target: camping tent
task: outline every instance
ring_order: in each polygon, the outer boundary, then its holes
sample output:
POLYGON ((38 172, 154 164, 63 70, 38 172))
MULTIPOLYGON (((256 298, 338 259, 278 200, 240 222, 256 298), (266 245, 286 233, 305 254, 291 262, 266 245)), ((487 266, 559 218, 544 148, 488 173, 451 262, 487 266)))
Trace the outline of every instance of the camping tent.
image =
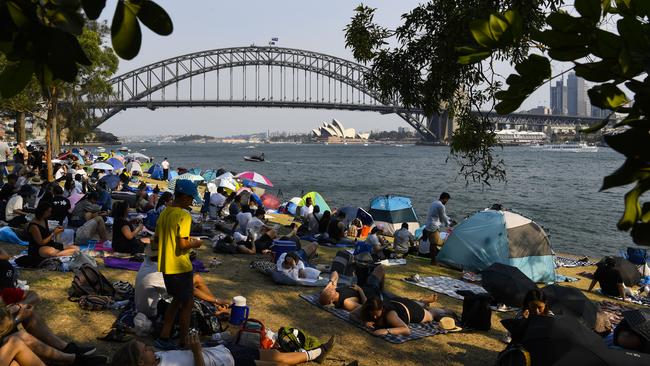
POLYGON ((495 263, 507 264, 518 268, 531 279, 536 282, 555 282, 555 269, 549 238, 542 228, 535 222, 520 215, 508 211, 486 210, 474 214, 454 228, 452 234, 448 237, 437 258, 439 262, 471 271, 480 271, 495 263))
POLYGON ((152 180, 153 179, 158 180, 162 180, 163 178, 163 171, 162 167, 158 164, 155 164, 151 166, 147 172, 150 174, 152 180))
POLYGON ((138 175, 142 176, 143 172, 141 165, 138 161, 134 160, 126 165, 126 168, 128 172, 132 175, 138 175))
POLYGON ((363 225, 372 226, 374 222, 373 218, 368 212, 363 209, 359 207, 346 206, 339 209, 338 208, 338 212, 344 212, 346 216, 344 223, 348 226, 354 219, 358 218, 361 221, 363 225))
POLYGON ((392 235, 395 231, 401 228, 402 223, 408 223, 410 232, 414 233, 419 227, 417 216, 413 208, 410 198, 401 196, 387 195, 374 197, 371 201, 369 213, 374 220, 376 226, 380 228, 384 233, 392 235))
POLYGON ((331 210, 329 206, 326 202, 324 198, 317 192, 312 192, 305 194, 301 199, 299 204, 298 202, 298 206, 305 206, 307 198, 311 198, 312 202, 314 206, 319 206, 321 214, 322 213, 326 211, 330 211, 331 213, 331 210))

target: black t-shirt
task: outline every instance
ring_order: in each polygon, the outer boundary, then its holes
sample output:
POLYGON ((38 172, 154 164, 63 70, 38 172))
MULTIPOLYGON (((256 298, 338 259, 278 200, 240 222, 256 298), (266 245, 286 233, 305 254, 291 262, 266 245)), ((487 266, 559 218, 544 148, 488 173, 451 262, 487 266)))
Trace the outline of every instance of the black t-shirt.
POLYGON ((619 297, 620 295, 617 285, 623 283, 621 275, 618 269, 614 268, 609 268, 599 267, 594 274, 594 279, 598 281, 600 285, 602 292, 606 295, 619 297))
POLYGON ((357 291, 347 286, 345 286, 337 288, 337 292, 339 293, 339 297, 338 301, 334 304, 336 308, 343 308, 344 301, 349 298, 359 298, 357 291))
POLYGON ((16 187, 8 183, 5 183, 0 190, 0 200, 3 200, 8 201, 9 199, 13 194, 13 192, 15 188, 16 187))
POLYGON ((329 224, 328 229, 328 233, 331 239, 338 240, 343 238, 345 234, 340 221, 337 219, 332 219, 329 224))
POLYGON ((57 220, 61 224, 66 217, 68 217, 69 212, 68 212, 71 206, 70 201, 66 198, 62 196, 58 196, 51 199, 52 205, 52 214, 50 218, 52 220, 57 220))
POLYGON ((131 240, 128 239, 123 235, 122 228, 127 225, 132 232, 133 228, 132 225, 126 219, 122 218, 116 218, 114 222, 113 228, 112 233, 113 231, 112 239, 113 245, 119 247, 129 245, 131 244, 131 240))

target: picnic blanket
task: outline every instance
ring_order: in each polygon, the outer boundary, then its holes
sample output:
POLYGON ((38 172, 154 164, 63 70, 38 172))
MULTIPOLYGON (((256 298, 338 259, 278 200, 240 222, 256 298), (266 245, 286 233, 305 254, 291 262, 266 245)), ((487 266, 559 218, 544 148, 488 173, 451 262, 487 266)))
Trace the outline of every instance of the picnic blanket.
MULTIPOLYGON (((142 263, 141 261, 136 261, 129 258, 105 257, 104 260, 104 265, 110 268, 123 269, 133 271, 138 271, 142 263)), ((208 272, 204 265, 201 261, 195 259, 192 262, 194 272, 208 272)))
POLYGON ((426 288, 435 292, 444 294, 462 301, 465 298, 456 291, 467 290, 476 293, 487 293, 487 291, 482 287, 478 285, 465 282, 461 280, 444 276, 432 276, 430 277, 423 277, 418 281, 408 278, 403 279, 404 281, 420 287, 426 288))
POLYGON ((406 265, 407 263, 406 259, 402 258, 397 258, 393 259, 385 259, 378 262, 375 264, 380 264, 386 266, 406 265))
MULTIPOLYGON (((428 322, 430 323, 408 324, 412 334, 407 336, 397 335, 390 334, 379 337, 388 342, 396 344, 400 344, 408 341, 420 339, 425 337, 434 336, 438 334, 448 333, 441 329, 436 322, 428 322)), ((301 293, 299 296, 311 304, 318 307, 351 324, 371 334, 374 330, 364 325, 350 320, 348 311, 342 309, 338 309, 332 306, 322 307, 318 301, 320 294, 318 293, 306 295, 301 293)))
MULTIPOLYGON (((626 296, 626 301, 632 303, 645 306, 650 306, 650 297, 647 297, 633 294, 633 295, 629 296, 631 295, 626 296)), ((597 292, 604 296, 616 299, 620 301, 624 301, 621 297, 611 296, 605 294, 599 289, 598 288, 597 292)))
POLYGON ((25 246, 29 245, 29 242, 20 239, 12 228, 8 226, 7 226, 0 228, 0 241, 25 246))
POLYGON ((602 312, 604 312, 608 317, 611 323, 614 328, 618 325, 623 318, 622 312, 630 310, 636 310, 634 308, 611 301, 605 300, 598 303, 602 312))
POLYGON ((554 259, 556 267, 564 267, 568 268, 586 266, 592 266, 597 263, 591 261, 587 258, 578 259, 559 256, 556 256, 554 259))

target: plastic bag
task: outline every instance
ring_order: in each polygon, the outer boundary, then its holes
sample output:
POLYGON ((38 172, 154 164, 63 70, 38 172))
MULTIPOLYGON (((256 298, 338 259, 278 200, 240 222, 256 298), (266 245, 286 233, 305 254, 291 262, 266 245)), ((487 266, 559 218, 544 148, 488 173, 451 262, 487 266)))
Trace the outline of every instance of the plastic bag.
POLYGON ((141 337, 149 335, 152 329, 152 323, 144 313, 138 313, 133 320, 134 324, 134 330, 136 335, 141 337))

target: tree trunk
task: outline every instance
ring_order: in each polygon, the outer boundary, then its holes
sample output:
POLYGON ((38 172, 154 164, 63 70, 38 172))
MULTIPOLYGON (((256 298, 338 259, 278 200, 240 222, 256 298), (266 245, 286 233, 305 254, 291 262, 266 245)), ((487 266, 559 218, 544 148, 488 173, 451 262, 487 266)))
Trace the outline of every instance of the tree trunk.
POLYGON ((20 143, 21 142, 25 142, 26 140, 25 118, 25 112, 18 112, 16 116, 16 121, 14 125, 14 130, 16 137, 16 142, 20 143))
POLYGON ((52 124, 51 126, 52 130, 52 145, 53 155, 55 156, 59 154, 61 150, 60 131, 59 132, 58 122, 57 99, 55 95, 53 95, 53 108, 52 106, 53 111, 52 124))
POLYGON ((48 101, 48 111, 46 123, 46 156, 47 176, 48 182, 52 182, 54 180, 52 163, 53 147, 52 135, 55 130, 56 124, 56 108, 57 104, 56 89, 53 85, 50 90, 50 98, 48 101))

